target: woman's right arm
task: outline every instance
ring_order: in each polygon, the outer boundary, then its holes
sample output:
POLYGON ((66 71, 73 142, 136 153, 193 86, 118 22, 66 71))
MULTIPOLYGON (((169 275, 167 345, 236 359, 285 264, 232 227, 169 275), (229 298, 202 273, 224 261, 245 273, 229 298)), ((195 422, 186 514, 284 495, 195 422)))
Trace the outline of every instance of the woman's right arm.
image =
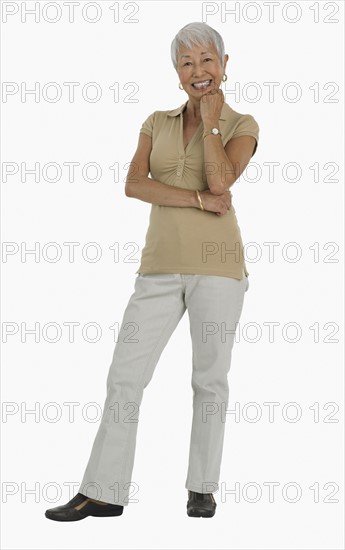
MULTIPOLYGON (((189 207, 201 208, 195 191, 165 184, 148 177, 150 171, 149 160, 152 147, 152 138, 145 134, 140 132, 138 146, 131 162, 126 180, 125 191, 126 196, 138 199, 153 204, 165 206, 189 207)), ((205 209, 216 213, 225 214, 231 204, 231 195, 228 191, 222 195, 214 195, 209 191, 200 191, 200 195, 205 209)))

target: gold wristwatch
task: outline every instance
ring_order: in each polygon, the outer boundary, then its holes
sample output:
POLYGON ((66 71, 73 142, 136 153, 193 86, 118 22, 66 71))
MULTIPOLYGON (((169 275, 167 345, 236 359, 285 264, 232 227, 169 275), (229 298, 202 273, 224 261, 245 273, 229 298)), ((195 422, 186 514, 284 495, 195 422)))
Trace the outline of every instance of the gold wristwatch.
POLYGON ((204 131, 203 135, 203 139, 204 138, 209 135, 219 135, 221 136, 220 130, 217 128, 211 128, 213 129, 204 131))

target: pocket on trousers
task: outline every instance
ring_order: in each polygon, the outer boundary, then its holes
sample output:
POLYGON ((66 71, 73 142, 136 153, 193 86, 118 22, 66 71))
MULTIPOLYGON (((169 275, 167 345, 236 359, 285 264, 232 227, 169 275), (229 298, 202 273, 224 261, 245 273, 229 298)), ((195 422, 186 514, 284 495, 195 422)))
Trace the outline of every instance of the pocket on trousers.
POLYGON ((249 287, 249 278, 247 277, 246 276, 247 282, 245 291, 248 291, 249 287))

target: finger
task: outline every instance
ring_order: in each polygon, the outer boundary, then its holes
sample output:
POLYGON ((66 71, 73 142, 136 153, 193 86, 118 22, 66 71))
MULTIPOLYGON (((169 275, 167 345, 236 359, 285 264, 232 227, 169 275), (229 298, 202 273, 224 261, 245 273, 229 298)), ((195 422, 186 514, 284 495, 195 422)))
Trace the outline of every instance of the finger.
POLYGON ((210 93, 214 94, 219 93, 220 90, 218 86, 214 83, 212 83, 211 88, 211 89, 210 93))
POLYGON ((219 89, 217 84, 213 81, 212 81, 210 90, 206 93, 209 94, 211 94, 218 93, 219 89))
POLYGON ((208 95, 214 91, 212 90, 216 90, 217 89, 217 85, 212 81, 210 87, 210 89, 206 91, 204 89, 203 92, 202 96, 203 95, 208 95))

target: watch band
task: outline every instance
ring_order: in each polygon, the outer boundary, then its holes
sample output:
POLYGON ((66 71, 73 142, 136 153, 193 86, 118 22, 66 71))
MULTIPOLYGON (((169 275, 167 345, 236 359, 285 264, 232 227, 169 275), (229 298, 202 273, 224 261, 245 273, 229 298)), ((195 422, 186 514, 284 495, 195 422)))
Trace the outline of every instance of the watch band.
POLYGON ((222 135, 218 128, 211 128, 213 129, 204 131, 203 135, 203 139, 204 138, 209 135, 217 135, 221 136, 222 135))

